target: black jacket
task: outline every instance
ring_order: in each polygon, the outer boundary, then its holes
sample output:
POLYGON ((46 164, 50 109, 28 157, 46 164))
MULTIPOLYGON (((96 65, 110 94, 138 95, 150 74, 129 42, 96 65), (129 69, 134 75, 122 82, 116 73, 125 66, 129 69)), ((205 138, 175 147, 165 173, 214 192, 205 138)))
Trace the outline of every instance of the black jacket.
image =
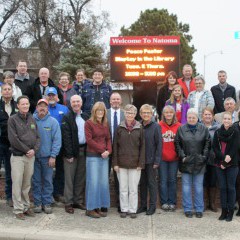
POLYGON ((159 165, 161 160, 162 146, 162 137, 161 128, 157 122, 151 121, 150 123, 145 126, 143 125, 144 130, 145 142, 145 152, 146 164, 152 164, 159 165))
POLYGON ((219 139, 219 133, 221 130, 221 128, 215 131, 214 137, 213 140, 213 148, 216 157, 215 160, 216 165, 220 166, 221 164, 226 167, 234 166, 238 166, 239 158, 239 151, 240 135, 237 127, 236 128, 236 125, 233 126, 235 130, 233 133, 229 142, 227 142, 225 152, 223 155, 222 151, 221 142, 219 139), (228 155, 231 157, 231 161, 228 163, 227 164, 224 160, 226 155, 228 155))
MULTIPOLYGON (((40 100, 42 97, 40 86, 40 80, 38 77, 33 84, 27 88, 26 94, 29 98, 30 102, 30 109, 31 113, 34 113, 38 100, 40 100)), ((48 79, 48 86, 50 87, 54 87, 56 88, 58 93, 59 103, 61 104, 63 103, 63 99, 62 94, 61 94, 59 89, 54 83, 51 79, 48 79)))
POLYGON ((17 78, 16 77, 15 75, 15 80, 14 82, 16 85, 17 86, 21 89, 23 95, 26 95, 27 93, 27 88, 33 84, 34 84, 35 80, 34 77, 30 76, 28 77, 30 78, 26 78, 22 80, 22 81, 17 78))
POLYGON ((219 85, 220 84, 213 86, 211 89, 212 94, 215 102, 214 112, 215 114, 220 113, 225 111, 224 106, 224 100, 229 97, 232 97, 236 102, 236 91, 234 87, 228 84, 226 89, 223 93, 222 91, 219 85))
POLYGON ((163 85, 165 86, 161 87, 158 93, 157 101, 156 105, 157 111, 159 118, 160 119, 161 119, 162 111, 165 105, 166 101, 170 98, 171 92, 171 90, 169 90, 168 85, 163 85))
POLYGON ((183 173, 196 174, 204 172, 209 152, 210 142, 210 138, 208 130, 203 124, 197 123, 196 133, 192 133, 187 123, 183 126, 179 127, 175 138, 175 142, 176 150, 180 159, 180 163, 179 170, 183 173))
MULTIPOLYGON (((78 128, 75 120, 76 118, 76 113, 74 113, 71 109, 67 114, 63 116, 62 125, 61 124, 62 136, 62 144, 63 154, 66 158, 70 158, 74 157, 76 158, 78 157, 79 149, 78 130, 78 128)), ((87 114, 83 113, 82 113, 81 116, 85 121, 90 117, 87 114)))
MULTIPOLYGON (((0 104, 0 143, 5 145, 10 146, 10 144, 8 138, 8 126, 7 124, 9 117, 6 111, 5 110, 5 103, 1 97, 0 104)), ((18 110, 17 111, 17 106, 16 102, 12 99, 11 102, 12 111, 10 115, 11 116, 15 114, 18 110)))

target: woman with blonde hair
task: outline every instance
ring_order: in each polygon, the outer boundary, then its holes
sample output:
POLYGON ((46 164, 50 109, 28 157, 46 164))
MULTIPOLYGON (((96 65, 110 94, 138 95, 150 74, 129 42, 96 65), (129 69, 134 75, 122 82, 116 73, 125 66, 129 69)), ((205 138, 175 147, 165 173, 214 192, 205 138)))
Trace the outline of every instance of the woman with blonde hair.
POLYGON ((173 86, 172 92, 169 100, 167 100, 165 106, 168 105, 172 106, 174 109, 176 113, 177 120, 182 124, 185 124, 187 121, 187 112, 189 108, 189 105, 187 101, 183 96, 183 94, 182 87, 178 84, 173 86))
POLYGON ((104 102, 96 102, 93 107, 91 113, 90 119, 86 121, 85 126, 85 133, 87 145, 86 160, 86 215, 93 218, 106 217, 108 212, 100 210, 106 209, 110 207, 109 180, 108 182, 109 155, 112 152, 111 139, 109 128, 107 121, 107 111, 104 102))
POLYGON ((216 159, 215 157, 215 161, 217 168, 217 174, 220 191, 220 196, 222 211, 221 216, 217 219, 221 220, 225 220, 229 222, 232 221, 233 216, 234 212, 234 207, 236 199, 236 181, 239 169, 238 167, 239 159, 239 132, 237 128, 232 123, 232 113, 228 112, 223 112, 223 119, 221 127, 215 131, 213 141, 213 149, 215 153, 216 159))
POLYGON ((162 156, 160 163, 159 171, 160 181, 160 194, 161 208, 165 211, 175 211, 176 207, 177 197, 177 174, 179 162, 179 158, 176 151, 174 143, 175 136, 178 129, 182 124, 178 122, 174 108, 171 106, 164 106, 162 114, 162 120, 158 123, 161 127, 162 133, 162 141, 163 145, 162 156))

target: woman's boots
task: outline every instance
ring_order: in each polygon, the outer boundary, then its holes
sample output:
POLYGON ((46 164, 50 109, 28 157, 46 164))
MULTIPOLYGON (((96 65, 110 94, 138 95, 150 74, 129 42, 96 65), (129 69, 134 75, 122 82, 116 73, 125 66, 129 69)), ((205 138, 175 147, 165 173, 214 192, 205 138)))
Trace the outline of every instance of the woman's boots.
POLYGON ((220 220, 226 220, 226 219, 228 215, 228 209, 226 208, 222 208, 222 212, 219 218, 217 219, 220 220))
POLYGON ((228 214, 226 220, 228 222, 232 221, 234 212, 234 209, 232 209, 228 211, 228 214))
POLYGON ((219 220, 226 220, 228 222, 232 221, 234 212, 234 209, 227 210, 229 209, 225 208, 222 208, 222 212, 219 218, 219 220))

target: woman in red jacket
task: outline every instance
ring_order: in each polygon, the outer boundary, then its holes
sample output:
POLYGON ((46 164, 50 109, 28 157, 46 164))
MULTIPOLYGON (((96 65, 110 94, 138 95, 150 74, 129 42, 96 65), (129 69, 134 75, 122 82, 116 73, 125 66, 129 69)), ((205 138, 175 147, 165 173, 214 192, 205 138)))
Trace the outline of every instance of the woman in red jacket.
POLYGON ((177 120, 174 108, 171 106, 165 106, 162 113, 162 119, 159 123, 161 127, 162 131, 162 138, 163 142, 162 149, 162 159, 160 162, 159 172, 160 180, 160 199, 163 210, 168 211, 174 211, 176 207, 177 195, 177 181, 178 161, 178 157, 175 149, 174 140, 176 133, 178 129, 181 125, 177 120))
POLYGON ((109 160, 109 155, 112 151, 110 131, 107 122, 107 113, 106 108, 103 102, 96 102, 92 109, 91 118, 85 122, 85 133, 87 145, 86 164, 86 209, 87 207, 86 215, 93 218, 106 217, 107 213, 106 208, 110 208, 110 203, 109 182, 108 178, 109 160))

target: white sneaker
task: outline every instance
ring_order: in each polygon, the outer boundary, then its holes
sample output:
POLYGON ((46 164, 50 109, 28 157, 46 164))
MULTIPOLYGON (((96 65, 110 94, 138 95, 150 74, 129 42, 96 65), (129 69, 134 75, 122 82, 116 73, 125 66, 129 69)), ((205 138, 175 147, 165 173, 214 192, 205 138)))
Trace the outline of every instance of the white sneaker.
POLYGON ((41 213, 42 211, 42 206, 40 204, 39 206, 35 206, 33 210, 35 214, 36 213, 41 213))
POLYGON ((175 212, 174 211, 176 210, 176 206, 174 204, 170 204, 169 207, 169 211, 175 212))
POLYGON ((52 207, 50 205, 46 205, 44 206, 43 207, 43 211, 47 214, 52 214, 52 207))
POLYGON ((162 210, 166 211, 170 210, 169 205, 168 204, 164 204, 161 206, 162 210))

